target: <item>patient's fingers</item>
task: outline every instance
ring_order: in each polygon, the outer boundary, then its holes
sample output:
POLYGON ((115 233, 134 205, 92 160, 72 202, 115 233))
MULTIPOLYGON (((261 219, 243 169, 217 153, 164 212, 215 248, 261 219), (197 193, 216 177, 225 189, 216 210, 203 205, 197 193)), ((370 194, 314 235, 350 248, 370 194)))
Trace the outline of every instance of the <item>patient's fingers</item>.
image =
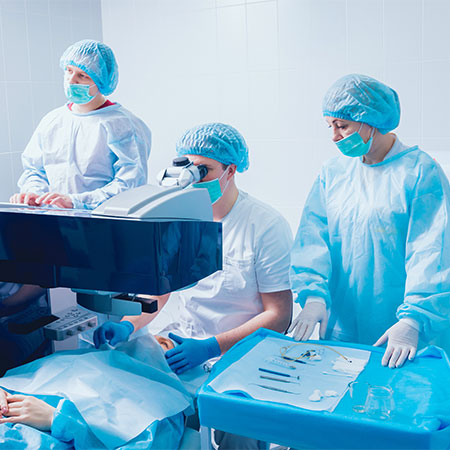
POLYGON ((14 416, 10 417, 0 418, 0 424, 5 423, 20 423, 24 422, 25 418, 21 416, 14 416))
POLYGON ((29 397, 21 394, 16 394, 14 395, 9 395, 8 398, 8 403, 20 402, 29 397))
POLYGON ((10 404, 9 410, 7 414, 8 417, 15 416, 17 416, 21 414, 22 411, 23 413, 23 404, 21 403, 10 404))
POLYGON ((0 410, 1 414, 6 414, 8 411, 7 392, 1 389, 0 390, 0 410))

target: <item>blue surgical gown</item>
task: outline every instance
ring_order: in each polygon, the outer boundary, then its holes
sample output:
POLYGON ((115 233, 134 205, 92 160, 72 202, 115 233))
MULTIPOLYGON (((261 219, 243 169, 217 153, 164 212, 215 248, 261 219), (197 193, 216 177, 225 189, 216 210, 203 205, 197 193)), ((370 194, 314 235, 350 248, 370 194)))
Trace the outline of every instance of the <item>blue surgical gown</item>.
POLYGON ((39 194, 51 191, 70 196, 75 208, 94 209, 104 201, 124 190, 136 187, 147 182, 147 165, 151 144, 151 132, 144 122, 117 103, 85 114, 74 113, 65 105, 50 112, 43 118, 35 131, 22 156, 24 171, 19 180, 18 185, 21 192, 33 192, 39 194))
POLYGON ((360 158, 336 157, 325 163, 307 199, 291 256, 291 287, 302 307, 308 297, 315 296, 323 298, 331 312, 326 337, 338 340, 372 344, 400 318, 414 319, 420 327, 422 337, 427 343, 448 331, 450 324, 450 191, 448 182, 440 166, 428 155, 416 147, 406 148, 397 139, 391 151, 381 163, 370 165, 364 164, 360 158))

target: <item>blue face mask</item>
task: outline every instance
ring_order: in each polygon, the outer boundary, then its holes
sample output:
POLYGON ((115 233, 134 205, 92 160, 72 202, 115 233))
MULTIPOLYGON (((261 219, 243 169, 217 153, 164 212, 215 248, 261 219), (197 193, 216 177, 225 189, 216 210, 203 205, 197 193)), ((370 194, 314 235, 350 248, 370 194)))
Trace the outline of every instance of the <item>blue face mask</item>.
POLYGON ((373 140, 374 128, 372 128, 371 136, 366 144, 363 140, 359 132, 364 124, 362 122, 359 130, 344 138, 336 142, 335 143, 338 148, 345 156, 354 157, 359 157, 367 154, 370 150, 373 140))
POLYGON ((220 177, 213 180, 196 183, 191 186, 194 188, 203 188, 207 189, 209 194, 210 198, 212 204, 216 203, 222 196, 228 186, 228 182, 222 192, 220 181, 227 172, 228 166, 220 177))
POLYGON ((65 94, 68 100, 73 103, 78 104, 85 104, 91 101, 95 96, 89 94, 89 90, 92 85, 80 84, 71 84, 65 81, 64 87, 65 94))

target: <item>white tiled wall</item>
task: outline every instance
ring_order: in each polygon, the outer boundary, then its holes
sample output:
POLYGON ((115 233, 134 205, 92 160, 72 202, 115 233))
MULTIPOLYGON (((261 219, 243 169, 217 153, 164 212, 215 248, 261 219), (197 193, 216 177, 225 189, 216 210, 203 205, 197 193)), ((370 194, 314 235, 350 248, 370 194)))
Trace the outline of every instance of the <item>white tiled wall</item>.
POLYGON ((223 121, 236 126, 246 138, 250 147, 250 170, 237 178, 240 186, 283 212, 295 231, 309 189, 323 161, 336 153, 321 115, 321 102, 324 92, 335 79, 349 72, 365 73, 388 83, 398 91, 402 106, 402 118, 398 133, 405 143, 420 145, 445 165, 450 164, 450 128, 447 123, 450 100, 450 2, 446 0, 121 0, 102 0, 104 38, 117 52, 120 69, 120 83, 114 98, 146 120, 154 132, 154 144, 150 160, 150 176, 154 176, 160 168, 170 163, 177 137, 187 128, 202 122, 223 121))
POLYGON ((321 100, 326 89, 336 78, 350 72, 366 73, 387 82, 399 92, 402 108, 402 118, 398 133, 405 143, 417 144, 441 161, 444 167, 450 167, 450 128, 447 124, 450 70, 450 2, 445 0, 59 0, 0 0, 0 198, 3 202, 12 193, 21 170, 20 155, 34 128, 45 113, 64 102, 59 56, 69 44, 83 38, 102 39, 115 50, 120 70, 120 85, 113 97, 144 119, 154 131, 154 145, 150 160, 150 176, 154 177, 160 168, 170 163, 176 140, 185 129, 202 122, 221 121, 237 126, 250 145, 250 171, 238 177, 238 185, 254 195, 269 202, 283 213, 295 231, 307 193, 323 161, 336 153, 321 115, 321 100))
POLYGON ((44 114, 65 102, 62 84, 63 73, 59 66, 59 59, 62 53, 71 43, 87 38, 102 39, 101 4, 100 0, 0 0, 0 191, 0 201, 6 201, 16 189, 16 183, 21 171, 20 156, 34 129, 44 114))

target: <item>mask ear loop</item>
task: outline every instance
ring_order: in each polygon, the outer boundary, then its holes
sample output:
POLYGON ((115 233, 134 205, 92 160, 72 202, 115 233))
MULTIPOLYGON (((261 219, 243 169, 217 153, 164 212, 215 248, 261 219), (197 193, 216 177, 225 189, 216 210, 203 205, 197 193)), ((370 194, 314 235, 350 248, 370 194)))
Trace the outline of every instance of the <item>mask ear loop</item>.
MULTIPOLYGON (((229 168, 230 168, 230 165, 228 165, 221 176, 220 175, 219 181, 221 180, 223 176, 227 173, 229 168)), ((225 187, 224 186, 223 191, 221 188, 222 194, 223 195, 227 188, 229 184, 229 181, 231 180, 227 180, 225 187)))
MULTIPOLYGON (((369 141, 374 136, 375 132, 375 127, 371 126, 371 129, 372 127, 371 133, 369 137, 369 141)), ((361 122, 361 124, 358 130, 358 134, 360 134, 360 132, 364 124, 364 122, 361 122)), ((371 125, 366 124, 369 126, 371 125)))

